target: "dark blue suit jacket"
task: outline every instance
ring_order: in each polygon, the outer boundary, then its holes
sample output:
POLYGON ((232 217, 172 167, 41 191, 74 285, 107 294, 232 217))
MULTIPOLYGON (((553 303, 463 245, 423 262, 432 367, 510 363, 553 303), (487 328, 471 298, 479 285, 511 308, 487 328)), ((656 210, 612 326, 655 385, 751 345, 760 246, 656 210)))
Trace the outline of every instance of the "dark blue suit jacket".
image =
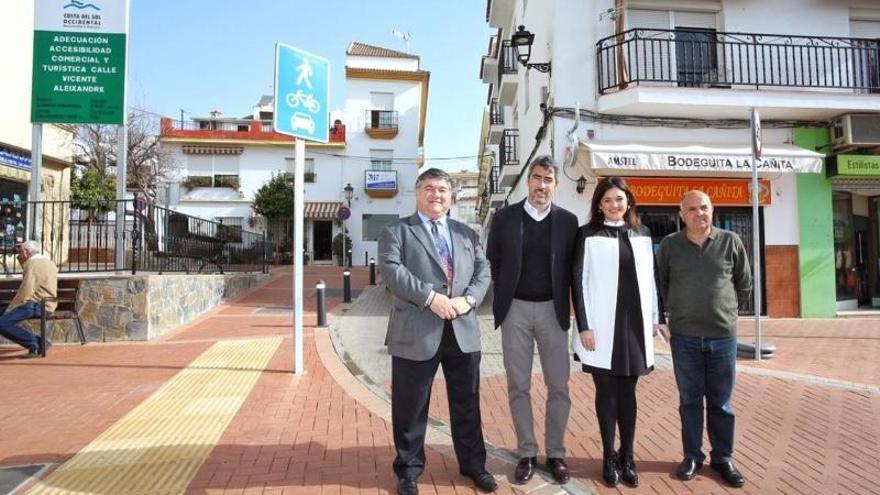
MULTIPOLYGON (((496 328, 500 326, 507 315, 519 281, 522 263, 522 236, 523 231, 522 218, 525 200, 502 208, 493 217, 487 242, 486 255, 490 262, 494 290, 493 311, 496 328)), ((550 221, 551 229, 550 243, 553 299, 557 318, 561 328, 566 331, 570 325, 570 314, 572 291, 572 270, 578 226, 577 216, 568 211, 551 203, 550 221)))

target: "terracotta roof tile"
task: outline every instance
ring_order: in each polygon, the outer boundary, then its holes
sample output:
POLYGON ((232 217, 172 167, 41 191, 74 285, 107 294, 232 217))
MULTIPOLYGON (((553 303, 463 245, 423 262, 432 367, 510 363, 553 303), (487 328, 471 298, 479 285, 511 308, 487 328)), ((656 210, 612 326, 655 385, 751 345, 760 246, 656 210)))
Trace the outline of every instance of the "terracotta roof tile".
POLYGON ((363 43, 354 41, 350 44, 346 52, 346 55, 363 56, 387 57, 392 58, 407 58, 419 60, 419 57, 415 55, 363 43))

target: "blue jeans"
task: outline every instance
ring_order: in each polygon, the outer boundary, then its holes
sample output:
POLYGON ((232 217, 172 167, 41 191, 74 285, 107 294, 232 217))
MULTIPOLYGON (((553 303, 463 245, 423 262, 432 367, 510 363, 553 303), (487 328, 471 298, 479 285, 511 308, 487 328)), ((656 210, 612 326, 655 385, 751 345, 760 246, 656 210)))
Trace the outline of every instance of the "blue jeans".
POLYGON ((680 398, 679 410, 682 426, 682 438, 684 457, 703 463, 702 444, 705 396, 706 423, 711 447, 710 462, 719 463, 731 460, 735 433, 735 418, 731 403, 735 379, 736 351, 736 337, 713 338, 678 335, 673 334, 671 340, 673 365, 680 398))
POLYGON ((6 313, 6 306, 0 306, 0 335, 33 352, 39 352, 42 347, 41 338, 26 329, 22 328, 18 323, 24 320, 34 318, 40 318, 42 311, 41 304, 31 301, 17 307, 6 313))

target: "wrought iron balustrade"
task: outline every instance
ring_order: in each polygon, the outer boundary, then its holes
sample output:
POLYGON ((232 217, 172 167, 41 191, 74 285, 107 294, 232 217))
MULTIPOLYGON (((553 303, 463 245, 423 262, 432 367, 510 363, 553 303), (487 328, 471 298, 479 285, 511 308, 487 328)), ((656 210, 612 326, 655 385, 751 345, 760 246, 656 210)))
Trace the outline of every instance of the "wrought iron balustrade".
POLYGON ((502 138, 499 151, 501 167, 519 164, 518 153, 518 129, 505 129, 502 134, 502 138))
POLYGON ((398 129, 398 112, 393 110, 366 110, 366 127, 372 129, 398 129))
POLYGON ((631 85, 740 88, 806 88, 818 90, 865 93, 880 92, 880 40, 855 38, 724 32, 692 28, 674 30, 634 28, 605 38, 597 43, 598 86, 600 94, 621 90, 631 85))
POLYGON ((504 125, 504 120, 500 105, 497 98, 492 98, 490 104, 490 121, 491 125, 504 125))

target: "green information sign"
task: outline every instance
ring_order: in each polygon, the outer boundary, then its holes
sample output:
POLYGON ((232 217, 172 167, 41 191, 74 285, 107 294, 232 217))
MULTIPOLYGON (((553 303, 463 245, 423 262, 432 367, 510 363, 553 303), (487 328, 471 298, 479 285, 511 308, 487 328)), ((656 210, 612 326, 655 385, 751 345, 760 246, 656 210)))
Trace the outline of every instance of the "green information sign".
POLYGON ((124 122, 127 14, 128 0, 121 0, 84 2, 72 0, 36 0, 35 7, 34 52, 32 82, 31 121, 35 123, 104 124, 120 125, 124 122))
POLYGON ((859 176, 880 177, 880 156, 874 155, 837 155, 837 174, 843 176, 859 176))

